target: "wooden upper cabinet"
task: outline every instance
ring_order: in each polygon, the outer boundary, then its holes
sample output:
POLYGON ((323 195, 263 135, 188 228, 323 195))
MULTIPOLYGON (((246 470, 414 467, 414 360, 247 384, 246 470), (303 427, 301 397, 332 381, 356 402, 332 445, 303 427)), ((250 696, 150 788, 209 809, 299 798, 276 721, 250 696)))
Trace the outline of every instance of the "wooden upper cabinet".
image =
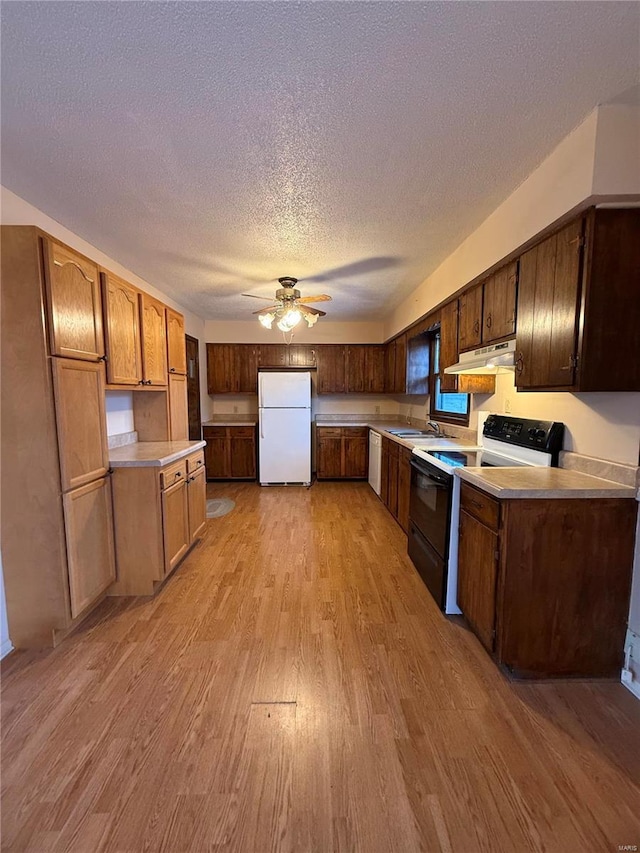
POLYGON ((316 349, 308 345, 289 345, 288 362, 290 367, 316 367, 316 349))
POLYGON ((458 322, 458 352, 479 347, 482 342, 482 336, 483 326, 482 322, 483 300, 483 285, 479 284, 460 295, 458 302, 459 313, 458 322))
POLYGON ((486 344, 514 335, 516 328, 516 299, 518 275, 518 262, 508 264, 489 277, 484 284, 484 300, 482 330, 482 343, 486 344))
POLYGON ((186 348, 184 318, 181 314, 169 308, 166 308, 167 349, 168 357, 168 367, 169 373, 174 373, 186 375, 186 348))
POLYGON ((366 366, 366 347, 362 345, 350 345, 346 347, 347 367, 347 391, 355 393, 363 393, 369 390, 367 387, 366 366))
POLYGON ((107 360, 107 380, 109 384, 139 385, 142 378, 142 359, 139 314, 139 291, 128 283, 108 272, 102 272, 101 276, 104 306, 105 336, 107 360))
POLYGON ((235 344, 217 344, 207 343, 207 368, 208 394, 231 393, 235 390, 235 344))
POLYGON ((520 389, 570 386, 574 385, 577 360, 577 327, 583 229, 583 219, 578 219, 522 255, 520 259, 520 276, 518 292, 516 372, 516 386, 520 389))
POLYGON ((377 393, 382 394, 385 390, 385 349, 384 345, 367 345, 365 352, 365 391, 372 393, 377 393))
POLYGON ((395 340, 391 340, 385 344, 384 361, 384 384, 385 392, 392 393, 395 391, 395 340))
POLYGON ((145 384, 167 386, 167 357, 165 307, 162 303, 145 293, 140 293, 140 305, 143 373, 145 384))
POLYGON ((346 392, 346 347, 342 345, 324 345, 318 349, 318 394, 342 393, 346 392))
POLYGON ((51 350, 51 355, 98 362, 104 355, 104 348, 101 299, 98 267, 88 259, 49 238, 42 238, 51 350))
POLYGON ((440 388, 442 392, 457 392, 457 376, 443 373, 445 368, 456 363, 458 359, 458 300, 453 300, 442 307, 440 323, 440 351, 439 364, 440 388))
POLYGON ((103 364, 69 359, 51 359, 52 364, 62 492, 73 489, 105 475, 109 468, 105 407, 104 368, 103 364))
POLYGON ((407 338, 406 334, 402 334, 395 339, 394 385, 394 389, 395 393, 402 394, 406 394, 407 364, 407 338))
POLYGON ((185 375, 179 374, 170 374, 168 378, 169 431, 169 437, 171 441, 188 440, 188 414, 187 391, 187 379, 185 375))
POLYGON ((259 346, 252 344, 238 344, 235 349, 235 367, 236 381, 233 383, 236 393, 250 393, 257 394, 257 381, 259 354, 259 346))
POLYGON ((262 367, 287 367, 289 364, 289 356, 288 351, 289 347, 285 344, 268 344, 259 346, 259 365, 262 367))

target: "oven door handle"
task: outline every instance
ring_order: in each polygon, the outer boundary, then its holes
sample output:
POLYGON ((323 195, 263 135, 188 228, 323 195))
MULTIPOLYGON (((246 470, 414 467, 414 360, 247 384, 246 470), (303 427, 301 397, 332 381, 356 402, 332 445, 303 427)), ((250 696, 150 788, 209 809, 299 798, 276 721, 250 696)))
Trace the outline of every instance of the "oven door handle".
POLYGON ((411 466, 422 475, 442 485, 448 485, 451 481, 451 476, 446 476, 448 475, 441 476, 433 472, 431 468, 428 470, 423 466, 417 463, 415 463, 411 459, 411 466))

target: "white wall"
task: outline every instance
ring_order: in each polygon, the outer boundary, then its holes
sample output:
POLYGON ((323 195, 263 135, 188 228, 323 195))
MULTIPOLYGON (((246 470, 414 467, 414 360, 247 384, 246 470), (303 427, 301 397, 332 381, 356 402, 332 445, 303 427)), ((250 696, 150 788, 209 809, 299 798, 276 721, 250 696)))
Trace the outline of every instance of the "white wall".
POLYGON ((133 391, 107 391, 105 403, 107 426, 107 435, 111 436, 134 431, 133 395, 133 391))
POLYGON ((1 553, 0 555, 0 659, 4 658, 13 648, 9 636, 9 632, 6 608, 1 553))

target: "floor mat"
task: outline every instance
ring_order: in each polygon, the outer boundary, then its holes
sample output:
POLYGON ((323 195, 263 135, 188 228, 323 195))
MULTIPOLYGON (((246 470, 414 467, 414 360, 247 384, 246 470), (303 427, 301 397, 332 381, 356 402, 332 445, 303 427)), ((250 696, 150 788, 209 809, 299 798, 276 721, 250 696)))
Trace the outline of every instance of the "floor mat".
POLYGON ((232 499, 225 498, 219 499, 207 499, 207 510, 206 514, 207 518, 214 518, 221 517, 232 511, 235 507, 235 503, 232 499))

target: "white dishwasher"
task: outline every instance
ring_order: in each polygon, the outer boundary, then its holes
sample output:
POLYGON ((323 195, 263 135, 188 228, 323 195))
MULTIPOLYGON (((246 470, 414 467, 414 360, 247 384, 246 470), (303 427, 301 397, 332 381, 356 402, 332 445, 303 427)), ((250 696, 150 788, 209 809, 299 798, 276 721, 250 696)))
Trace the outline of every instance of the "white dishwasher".
POLYGON ((369 431, 369 467, 368 482, 379 497, 381 491, 381 465, 382 443, 382 436, 373 430, 369 431))

